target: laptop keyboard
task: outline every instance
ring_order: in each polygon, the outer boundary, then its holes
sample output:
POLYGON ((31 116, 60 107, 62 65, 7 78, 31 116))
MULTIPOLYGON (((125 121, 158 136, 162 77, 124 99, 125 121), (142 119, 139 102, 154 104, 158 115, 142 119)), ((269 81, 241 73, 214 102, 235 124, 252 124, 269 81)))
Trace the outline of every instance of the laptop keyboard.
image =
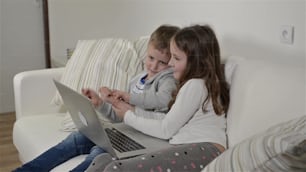
POLYGON ((111 143, 116 150, 120 152, 126 152, 138 150, 146 148, 145 147, 133 140, 116 129, 114 128, 111 129, 107 128, 105 130, 108 135, 109 139, 110 139, 111 143))

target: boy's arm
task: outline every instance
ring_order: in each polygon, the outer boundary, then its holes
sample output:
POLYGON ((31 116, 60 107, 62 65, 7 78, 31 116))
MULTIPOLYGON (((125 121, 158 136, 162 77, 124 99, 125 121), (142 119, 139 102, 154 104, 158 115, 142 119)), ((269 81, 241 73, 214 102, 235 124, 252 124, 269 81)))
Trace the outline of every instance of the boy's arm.
POLYGON ((113 93, 114 99, 119 99, 124 101, 128 103, 130 100, 130 94, 124 91, 117 90, 113 90, 113 93))
POLYGON ((96 111, 97 110, 101 116, 104 116, 101 118, 107 117, 105 118, 109 119, 114 122, 122 122, 122 120, 117 117, 115 112, 112 108, 112 105, 108 103, 105 102, 103 103, 98 107, 97 107, 96 111))
POLYGON ((129 103, 144 109, 151 110, 149 109, 160 111, 167 111, 168 109, 168 104, 172 97, 172 93, 176 88, 176 82, 172 75, 168 75, 157 81, 158 88, 154 88, 155 85, 153 85, 147 90, 143 90, 145 91, 141 94, 135 94, 131 93, 130 96, 130 101, 129 103))

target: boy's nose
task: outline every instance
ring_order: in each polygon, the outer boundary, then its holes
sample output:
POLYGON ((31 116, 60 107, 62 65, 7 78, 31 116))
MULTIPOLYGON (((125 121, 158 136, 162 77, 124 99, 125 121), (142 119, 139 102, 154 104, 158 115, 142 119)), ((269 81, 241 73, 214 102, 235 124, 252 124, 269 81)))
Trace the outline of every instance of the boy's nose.
POLYGON ((151 64, 151 69, 154 70, 156 70, 158 67, 158 63, 154 62, 151 64))

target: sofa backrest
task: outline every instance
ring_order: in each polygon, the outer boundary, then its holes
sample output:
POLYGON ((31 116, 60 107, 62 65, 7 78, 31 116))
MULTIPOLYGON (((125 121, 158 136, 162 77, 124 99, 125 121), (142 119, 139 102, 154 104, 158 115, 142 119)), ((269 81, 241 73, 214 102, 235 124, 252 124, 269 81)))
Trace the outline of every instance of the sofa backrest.
POLYGON ((235 69, 232 75, 232 82, 230 92, 230 98, 231 100, 229 110, 227 116, 227 123, 228 145, 231 147, 248 137, 266 129, 273 125, 305 114, 305 66, 293 66, 268 62, 249 60, 239 60, 235 69))

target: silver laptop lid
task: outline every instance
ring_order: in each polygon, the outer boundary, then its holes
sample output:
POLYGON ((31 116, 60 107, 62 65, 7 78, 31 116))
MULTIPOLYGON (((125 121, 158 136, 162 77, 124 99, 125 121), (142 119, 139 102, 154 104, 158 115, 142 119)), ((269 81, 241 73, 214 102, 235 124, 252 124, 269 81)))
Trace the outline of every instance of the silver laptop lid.
POLYGON ((105 150, 113 156, 117 157, 109 139, 98 118, 95 109, 88 98, 80 94, 59 82, 55 80, 53 80, 59 92, 62 97, 64 104, 71 115, 72 119, 79 131, 87 137, 96 144, 105 150))

